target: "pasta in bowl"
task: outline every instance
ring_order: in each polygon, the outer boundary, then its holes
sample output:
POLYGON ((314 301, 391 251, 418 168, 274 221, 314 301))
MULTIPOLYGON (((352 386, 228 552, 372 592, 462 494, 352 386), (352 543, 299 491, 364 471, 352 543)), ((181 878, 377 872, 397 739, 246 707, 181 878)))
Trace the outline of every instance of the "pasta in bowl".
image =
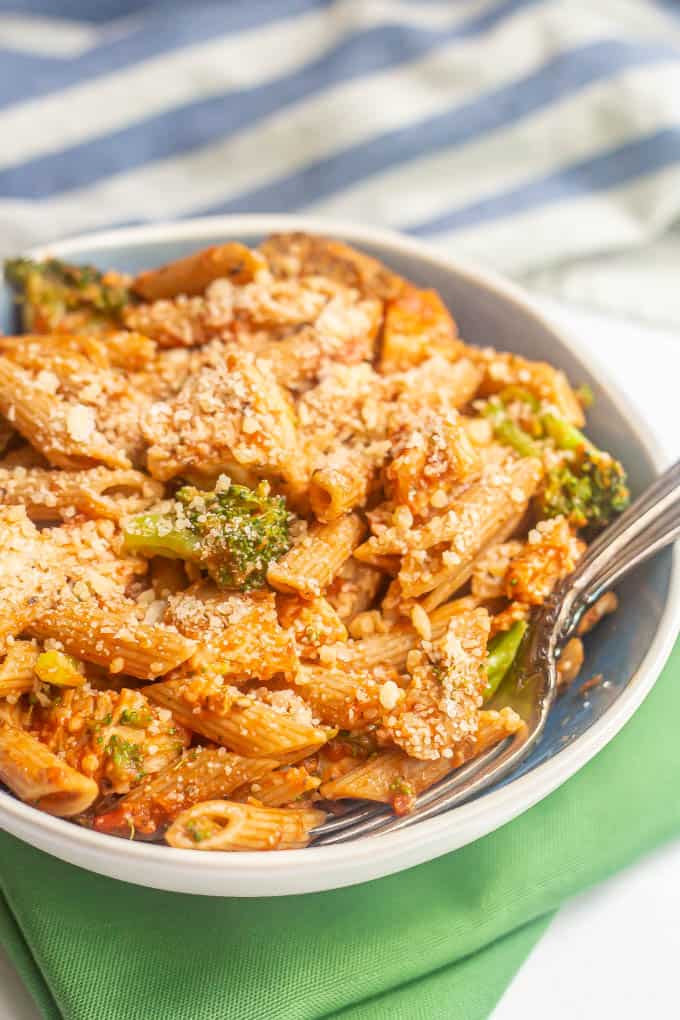
MULTIPOLYGON (((0 617, 0 778, 15 796, 44 812, 70 820, 74 838, 126 848, 148 859, 198 850, 295 850, 307 845, 323 818, 357 800, 381 802, 408 813, 419 793, 523 725, 513 711, 494 708, 493 695, 511 664, 533 610, 575 563, 590 539, 628 500, 624 468, 583 433, 588 391, 574 389, 561 369, 550 362, 470 343, 436 290, 342 240, 283 230, 258 243, 218 242, 133 274, 93 268, 68 259, 16 260, 6 268, 19 304, 23 332, 0 338, 0 411, 4 417, 0 491, 4 597, 0 617)), ((577 639, 562 660, 564 683, 574 679, 584 655, 577 639)), ((339 850, 311 847, 305 854, 333 857, 339 850)), ((611 594, 593 619, 617 607, 611 594)))

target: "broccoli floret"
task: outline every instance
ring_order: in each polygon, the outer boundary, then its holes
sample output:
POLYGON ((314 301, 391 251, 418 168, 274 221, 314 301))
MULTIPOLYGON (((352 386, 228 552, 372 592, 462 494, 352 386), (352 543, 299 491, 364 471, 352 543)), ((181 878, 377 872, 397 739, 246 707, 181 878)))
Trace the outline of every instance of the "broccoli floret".
POLYGON ((535 397, 514 386, 489 400, 482 411, 493 425, 496 438, 522 456, 543 457, 546 468, 544 480, 535 502, 539 514, 542 518, 563 515, 576 527, 585 530, 588 537, 598 532, 628 505, 630 497, 624 468, 615 458, 594 446, 580 430, 551 412, 542 410, 535 397), (522 404, 521 426, 509 413, 509 406, 522 404), (555 451, 564 455, 555 458, 555 451))
POLYGON ((565 451, 568 457, 551 467, 547 471, 538 500, 539 509, 543 516, 551 517, 563 514, 576 527, 584 529, 591 534, 597 533, 628 505, 630 498, 624 467, 609 454, 596 448, 576 427, 551 414, 542 416, 543 428, 559 450, 565 451))
POLYGON ((543 517, 566 516, 576 528, 586 529, 589 534, 595 534, 603 528, 628 505, 630 497, 626 482, 626 475, 622 465, 608 454, 600 451, 584 449, 570 461, 566 461, 551 468, 546 474, 538 500, 539 511, 543 517))
POLYGON ((76 312, 84 312, 95 320, 119 322, 122 309, 133 299, 127 288, 102 275, 96 268, 86 265, 71 265, 56 259, 50 259, 40 262, 25 258, 9 259, 4 264, 5 279, 16 291, 27 315, 29 327, 36 323, 41 328, 56 328, 64 316, 76 312))
POLYGON ((541 447, 533 440, 543 433, 536 417, 540 405, 534 396, 520 386, 508 387, 499 394, 487 401, 482 412, 490 421, 493 427, 495 437, 503 444, 509 446, 522 456, 541 456, 541 447), (515 421, 507 409, 514 405, 521 405, 525 413, 522 425, 515 421), (530 428, 524 426, 529 424, 530 428))
POLYGON ((495 437, 503 444, 512 447, 521 457, 532 456, 541 456, 541 449, 532 439, 530 435, 510 418, 499 401, 489 401, 484 410, 484 414, 492 423, 495 437))
POLYGON ((124 530, 126 550, 142 555, 184 559, 205 568, 220 587, 247 590, 264 586, 268 564, 283 555, 290 548, 289 527, 291 519, 283 497, 271 496, 267 482, 262 482, 254 491, 242 485, 220 484, 214 492, 203 492, 188 486, 179 489, 171 510, 141 514, 129 519, 124 530))

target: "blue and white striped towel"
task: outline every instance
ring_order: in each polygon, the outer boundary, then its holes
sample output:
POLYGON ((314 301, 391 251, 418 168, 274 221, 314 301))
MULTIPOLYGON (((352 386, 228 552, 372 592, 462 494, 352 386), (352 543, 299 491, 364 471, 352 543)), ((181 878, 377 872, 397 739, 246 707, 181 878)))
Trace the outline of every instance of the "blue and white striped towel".
POLYGON ((633 314, 680 323, 677 276, 680 265, 680 3, 654 0, 234 0, 227 2, 146 0, 0 0, 0 235, 3 254, 60 236, 115 224, 228 211, 299 211, 389 225, 485 261, 533 285, 633 314))

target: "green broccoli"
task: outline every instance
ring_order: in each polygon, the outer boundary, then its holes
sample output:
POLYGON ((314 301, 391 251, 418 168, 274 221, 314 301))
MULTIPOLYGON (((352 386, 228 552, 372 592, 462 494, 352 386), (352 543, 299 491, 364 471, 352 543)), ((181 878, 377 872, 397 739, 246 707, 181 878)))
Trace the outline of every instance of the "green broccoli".
POLYGON ((521 620, 515 622, 509 630, 497 634, 488 642, 487 675, 487 684, 483 693, 484 701, 488 702, 496 692, 514 662, 521 643, 528 626, 527 622, 521 620))
POLYGON ((502 401, 498 399, 493 399, 487 402, 483 413, 490 421, 493 427, 495 436, 502 444, 512 447, 521 457, 534 456, 541 457, 541 450, 531 437, 529 433, 514 421, 508 414, 502 401))
POLYGON ((86 313, 86 323, 119 322, 122 309, 133 299, 126 287, 101 274, 96 268, 86 265, 71 265, 56 259, 50 259, 40 262, 25 258, 8 259, 4 265, 5 278, 18 294, 23 306, 29 328, 36 328, 40 330, 57 328, 64 317, 73 313, 86 313))
POLYGON ((247 590, 264 586, 268 564, 280 557, 290 548, 289 527, 291 518, 282 497, 270 496, 268 483, 263 482, 254 490, 234 484, 219 485, 215 492, 203 492, 188 486, 179 489, 171 510, 139 514, 129 519, 124 529, 125 548, 130 552, 150 557, 180 558, 197 564, 206 569, 220 587, 247 590))
POLYGON ((535 503, 541 517, 566 516, 575 527, 583 529, 589 534, 597 533, 628 505, 629 499, 625 470, 620 463, 609 454, 596 448, 579 429, 549 411, 542 410, 536 398, 516 386, 487 401, 483 412, 493 425, 496 438, 522 456, 542 457, 548 449, 553 456, 545 457, 546 474, 535 503), (521 425, 510 415, 511 404, 522 404, 521 425), (555 451, 564 455, 555 459, 555 451))
POLYGON ((540 513, 545 517, 565 515, 575 527, 584 529, 591 534, 597 533, 628 505, 630 497, 624 467, 609 454, 596 448, 579 429, 552 414, 544 414, 542 418, 543 427, 558 449, 569 455, 548 469, 537 502, 540 513))

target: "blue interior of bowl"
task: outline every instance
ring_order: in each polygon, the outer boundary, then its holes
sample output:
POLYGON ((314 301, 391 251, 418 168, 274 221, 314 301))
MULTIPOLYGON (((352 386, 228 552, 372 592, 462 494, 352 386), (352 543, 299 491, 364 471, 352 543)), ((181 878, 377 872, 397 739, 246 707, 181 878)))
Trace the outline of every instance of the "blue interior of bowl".
MULTIPOLYGON (((472 277, 447 270, 425 258, 393 253, 389 248, 365 246, 367 250, 416 283, 438 290, 455 316, 462 336, 469 342, 517 352, 531 358, 548 360, 563 369, 574 384, 588 383, 596 396, 595 404, 589 412, 588 432, 595 441, 621 459, 627 468, 633 493, 638 492, 655 477, 654 463, 635 429, 585 363, 567 349, 541 321, 508 297, 493 292, 472 277)), ((558 699, 540 744, 512 778, 535 767, 584 733, 602 716, 635 676, 659 626, 670 582, 672 559, 671 551, 642 566, 618 588, 620 607, 616 614, 602 622, 586 641, 586 661, 579 683, 558 699), (580 692, 581 681, 600 673, 606 679, 585 694, 580 692)), ((216 236, 210 241, 148 242, 91 249, 85 245, 68 259, 133 272, 178 258, 206 244, 226 239, 216 236)), ((0 293, 0 329, 11 333, 16 327, 13 303, 6 287, 0 293)), ((262 238, 255 234, 237 238, 252 245, 262 238)))

